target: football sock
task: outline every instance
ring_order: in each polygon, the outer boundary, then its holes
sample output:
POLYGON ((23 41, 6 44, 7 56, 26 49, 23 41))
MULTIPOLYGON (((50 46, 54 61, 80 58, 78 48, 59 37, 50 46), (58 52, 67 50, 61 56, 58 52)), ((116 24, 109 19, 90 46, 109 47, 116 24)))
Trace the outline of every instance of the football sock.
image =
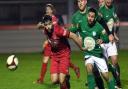
POLYGON ((74 64, 70 62, 69 67, 71 67, 74 71, 78 79, 80 76, 80 71, 79 67, 75 66, 74 64))
POLYGON ((113 74, 114 77, 116 81, 117 86, 121 87, 120 76, 120 68, 118 64, 115 65, 115 70, 113 74))
POLYGON ((114 79, 111 79, 108 83, 108 89, 115 89, 115 83, 114 79))
POLYGON ((114 71, 114 69, 110 63, 108 65, 108 69, 110 72, 114 71))
POLYGON ((40 76, 40 80, 43 81, 45 75, 47 70, 47 63, 42 63, 41 71, 40 76))
POLYGON ((115 65, 116 71, 117 71, 119 76, 120 76, 120 68, 119 64, 117 64, 115 65))
POLYGON ((116 65, 115 66, 115 67, 110 64, 109 65, 109 70, 111 71, 114 78, 117 86, 121 87, 120 76, 120 68, 118 64, 116 65))
POLYGON ((70 62, 69 67, 70 67, 75 70, 75 69, 78 67, 74 65, 74 64, 70 62))
POLYGON ((90 89, 94 89, 95 87, 95 80, 93 74, 89 74, 87 75, 88 87, 90 89))

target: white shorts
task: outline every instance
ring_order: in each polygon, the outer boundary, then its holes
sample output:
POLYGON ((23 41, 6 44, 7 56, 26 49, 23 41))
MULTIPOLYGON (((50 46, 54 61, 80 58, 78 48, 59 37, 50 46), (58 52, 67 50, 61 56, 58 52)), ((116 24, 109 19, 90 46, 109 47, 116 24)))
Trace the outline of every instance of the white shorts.
POLYGON ((102 44, 101 45, 102 49, 103 47, 103 52, 104 56, 108 59, 108 57, 116 55, 118 55, 116 44, 114 41, 114 43, 108 42, 110 43, 102 44))
POLYGON ((93 65, 95 64, 93 63, 95 63, 99 71, 100 72, 105 73, 103 72, 108 72, 108 69, 105 59, 96 57, 94 56, 88 56, 88 59, 87 56, 85 56, 86 61, 85 59, 85 65, 87 65, 89 63, 93 65))

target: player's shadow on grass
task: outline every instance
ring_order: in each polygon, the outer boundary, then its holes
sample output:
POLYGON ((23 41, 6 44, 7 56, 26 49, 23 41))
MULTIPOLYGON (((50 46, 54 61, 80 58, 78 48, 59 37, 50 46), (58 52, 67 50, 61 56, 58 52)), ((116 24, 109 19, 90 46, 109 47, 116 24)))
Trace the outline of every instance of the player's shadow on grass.
POLYGON ((128 86, 128 80, 121 80, 121 83, 124 89, 126 86, 127 84, 128 86))
POLYGON ((54 84, 56 85, 49 83, 44 83, 43 86, 47 89, 53 89, 59 87, 59 84, 54 84))

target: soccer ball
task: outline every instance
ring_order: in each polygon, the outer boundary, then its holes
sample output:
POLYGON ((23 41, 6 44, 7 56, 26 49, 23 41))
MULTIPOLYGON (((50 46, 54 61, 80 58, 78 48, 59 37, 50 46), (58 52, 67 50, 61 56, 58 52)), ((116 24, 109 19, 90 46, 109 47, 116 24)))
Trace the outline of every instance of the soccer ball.
POLYGON ((8 69, 11 70, 16 70, 18 66, 18 58, 14 55, 10 55, 7 59, 7 60, 6 64, 8 69))

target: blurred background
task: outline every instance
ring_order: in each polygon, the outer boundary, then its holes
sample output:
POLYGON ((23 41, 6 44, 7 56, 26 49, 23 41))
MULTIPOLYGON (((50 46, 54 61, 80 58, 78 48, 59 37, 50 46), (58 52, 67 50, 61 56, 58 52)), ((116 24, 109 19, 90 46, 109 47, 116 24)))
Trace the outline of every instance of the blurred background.
MULTIPOLYGON (((58 14, 62 15, 62 16, 64 20, 65 24, 69 24, 71 19, 72 14, 77 10, 77 5, 76 0, 0 0, 0 53, 7 53, 14 52, 12 53, 19 52, 41 52, 42 50, 42 44, 45 38, 44 37, 41 31, 37 30, 36 25, 41 19, 42 16, 44 12, 44 6, 48 3, 52 3, 55 7, 57 11, 58 14)), ((127 13, 128 0, 114 0, 115 5, 117 10, 117 13, 119 17, 121 22, 120 26, 119 35, 120 39, 119 44, 119 48, 122 49, 128 49, 128 39, 127 41, 128 35, 128 28, 127 30, 128 24, 128 11, 127 13)), ((98 1, 96 0, 88 0, 88 5, 97 8, 98 6, 98 1)), ((73 50, 79 50, 74 43, 70 42, 73 50)))

